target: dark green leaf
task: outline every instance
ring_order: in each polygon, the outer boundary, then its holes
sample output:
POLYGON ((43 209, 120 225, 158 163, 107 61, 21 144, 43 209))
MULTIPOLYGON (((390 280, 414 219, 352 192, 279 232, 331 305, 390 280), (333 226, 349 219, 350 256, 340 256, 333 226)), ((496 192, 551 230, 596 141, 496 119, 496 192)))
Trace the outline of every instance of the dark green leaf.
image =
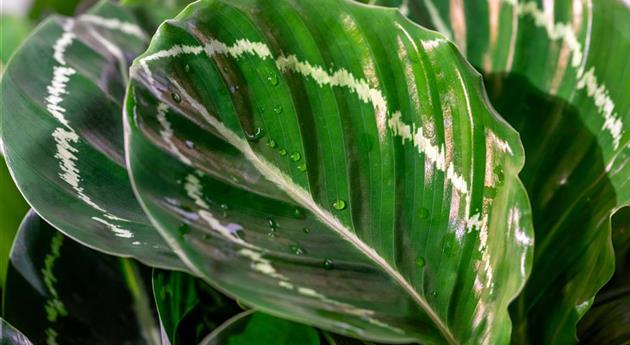
POLYGON ((591 1, 571 0, 539 1, 506 0, 485 2, 463 1, 410 0, 399 2, 401 10, 419 23, 432 26, 453 39, 469 61, 483 71, 491 101, 497 109, 521 134, 527 158, 521 176, 531 198, 537 244, 532 274, 524 291, 512 306, 511 313, 515 326, 513 341, 517 343, 575 343, 575 324, 589 307, 595 294, 613 274, 613 255, 610 244, 610 217, 619 207, 630 204, 630 87, 630 72, 627 61, 630 50, 630 10, 626 1, 612 0, 591 1))
POLYGON ((185 273, 155 270, 153 274, 153 287, 156 305, 160 316, 161 326, 171 345, 197 344, 208 334, 225 321, 243 310, 235 302, 209 286, 201 280, 185 273))
POLYGON ((159 329, 151 307, 150 289, 146 286, 138 265, 130 260, 111 257, 92 250, 77 243, 61 234, 31 211, 23 222, 13 247, 3 299, 3 317, 18 328, 36 344, 61 344, 70 345, 101 344, 136 344, 159 345, 159 329))
POLYGON ((603 289, 599 291, 592 308, 588 311, 578 325, 580 344, 609 345, 630 344, 630 297, 630 207, 626 207, 616 213, 612 219, 613 241, 616 257, 616 265, 615 274, 603 289))
POLYGON ((51 17, 40 25, 11 60, 2 78, 2 134, 7 162, 19 188, 32 206, 45 219, 69 236, 88 246, 111 254, 134 257, 148 264, 162 267, 183 269, 183 265, 148 221, 136 200, 131 189, 124 159, 121 101, 124 95, 128 63, 145 48, 147 37, 127 11, 105 1, 78 18, 51 17))
POLYGON ((197 274, 243 302, 269 314, 360 337, 391 342, 419 341, 425 343, 506 343, 511 329, 506 308, 527 277, 533 239, 528 199, 517 175, 524 161, 519 137, 489 106, 480 78, 443 36, 414 25, 394 11, 338 0, 308 1, 271 0, 207 1, 194 2, 181 15, 161 26, 148 51, 135 61, 127 97, 127 156, 135 190, 158 229, 197 274))

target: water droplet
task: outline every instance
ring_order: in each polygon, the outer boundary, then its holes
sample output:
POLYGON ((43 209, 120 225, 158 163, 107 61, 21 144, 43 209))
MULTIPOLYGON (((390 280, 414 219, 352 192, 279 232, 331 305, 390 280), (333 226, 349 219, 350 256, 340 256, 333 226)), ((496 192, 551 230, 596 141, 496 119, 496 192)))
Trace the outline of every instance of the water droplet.
POLYGON ((229 206, 226 204, 224 203, 220 205, 220 207, 223 211, 227 211, 229 210, 229 206))
POLYGON ((332 260, 328 258, 323 261, 323 266, 326 270, 330 270, 334 268, 334 264, 332 260))
POLYGON ((273 86, 277 86, 279 82, 278 77, 275 73, 271 72, 267 77, 267 79, 270 83, 273 86))
POLYGON ((299 152, 295 152, 290 155, 291 160, 295 161, 296 162, 300 160, 302 156, 301 155, 299 152))
POLYGON ((265 107, 263 106, 259 106, 258 109, 260 113, 264 113, 265 111, 265 107))
POLYGON ((426 219, 428 218, 430 214, 428 209, 426 208, 421 208, 418 213, 419 218, 422 219, 426 219))
POLYGON ((186 147, 192 150, 192 148, 193 150, 195 145, 194 142, 187 140, 185 142, 186 147))
POLYGON ((269 226, 271 230, 271 231, 275 231, 277 229, 278 225, 276 221, 271 217, 268 217, 267 219, 269 226))
POLYGON ((504 174, 503 168, 500 166, 496 166, 493 171, 497 178, 497 185, 502 185, 504 182, 505 177, 504 174))
POLYGON ((497 192, 496 188, 490 187, 486 186, 488 187, 484 187, 483 193, 485 197, 489 198, 493 198, 495 197, 497 192))
POLYGON ((286 149, 283 148, 279 150, 278 153, 282 156, 286 156, 287 154, 288 153, 286 149))
POLYGON ((415 262, 417 267, 422 268, 426 265, 426 261, 424 257, 420 256, 418 256, 415 262))
POLYGON ((180 95, 176 93, 172 93, 171 95, 174 102, 175 102, 179 104, 181 101, 181 97, 180 95))
POLYGON ((301 209, 297 208, 295 208, 293 212, 293 216, 298 219, 300 219, 304 218, 304 213, 301 209))
POLYGON ((303 163, 299 165, 298 165, 297 169, 302 172, 305 172, 307 170, 306 166, 307 165, 303 163))
POLYGON ((442 252, 448 257, 452 257, 455 253, 455 245, 454 241, 455 241, 454 237, 452 235, 448 235, 443 238, 442 243, 442 252))
POLYGON ((223 71, 227 73, 228 71, 228 67, 226 66, 225 65, 222 69, 223 71))
POLYGON ((249 141, 257 142, 255 141, 257 141, 264 136, 264 131, 262 128, 258 127, 253 131, 255 132, 251 133, 246 133, 246 135, 249 141))
POLYGON ((185 72, 189 73, 191 69, 190 65, 186 64, 184 68, 185 70, 185 72))
POLYGON ((184 223, 178 228, 178 232, 180 236, 183 236, 189 233, 190 232, 190 228, 188 224, 184 223))
POLYGON ((231 85, 233 86, 230 86, 230 91, 231 93, 235 93, 239 90, 239 86, 235 85, 231 85))
POLYGON ((268 237, 273 238, 277 237, 276 236, 276 235, 274 231, 271 231, 267 233, 268 237))
POLYGON ((306 227, 302 229, 304 233, 308 234, 309 232, 310 234, 310 229, 306 227))
POLYGON ((282 113, 283 111, 283 107, 279 105, 278 105, 276 106, 275 106, 273 110, 274 110, 274 113, 278 114, 278 115, 282 113))
POLYGON ((337 199, 333 204, 333 207, 337 210, 344 210, 346 207, 347 206, 345 201, 341 199, 337 199))
POLYGON ((438 296, 438 292, 437 291, 433 291, 432 293, 431 291, 431 296, 434 298, 438 296))
POLYGON ((277 147, 277 142, 275 140, 271 139, 270 138, 267 142, 267 144, 271 149, 272 147, 272 149, 277 147))
POLYGON ((300 246, 296 244, 292 244, 291 246, 290 244, 290 249, 293 254, 298 255, 302 255, 305 253, 304 249, 300 247, 300 246))

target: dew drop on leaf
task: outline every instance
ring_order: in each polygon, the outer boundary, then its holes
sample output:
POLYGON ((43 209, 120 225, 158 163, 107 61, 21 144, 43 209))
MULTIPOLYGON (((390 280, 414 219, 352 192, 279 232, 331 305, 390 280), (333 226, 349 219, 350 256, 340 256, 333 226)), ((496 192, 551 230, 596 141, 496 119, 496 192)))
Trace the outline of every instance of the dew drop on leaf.
POLYGON ((295 208, 293 212, 293 216, 298 219, 300 219, 304 218, 304 213, 301 209, 297 208, 295 208))
POLYGON ((268 217, 267 219, 269 227, 270 227, 271 231, 275 231, 277 229, 278 225, 276 221, 271 217, 268 217))
POLYGON ((296 244, 292 244, 291 246, 290 244, 290 250, 293 254, 298 255, 302 255, 305 253, 304 249, 300 247, 300 246, 296 244))
POLYGON ((424 257, 420 256, 418 256, 415 261, 416 266, 420 268, 422 268, 426 265, 426 261, 424 257))
POLYGON ((254 133, 248 133, 246 132, 247 139, 250 141, 255 142, 262 138, 264 135, 264 131, 262 128, 258 127, 252 132, 254 133))
POLYGON ((191 70, 191 68, 189 64, 186 64, 184 68, 185 70, 185 72, 189 73, 191 70))
POLYGON ((281 156, 286 156, 288 152, 287 151, 287 150, 283 148, 278 151, 281 156))
POLYGON ((309 232, 310 234, 310 229, 306 227, 302 229, 304 233, 308 234, 309 232))
POLYGON ((346 207, 346 202, 344 200, 338 199, 333 203, 333 207, 337 210, 344 210, 346 207))
POLYGON ((327 258, 323 262, 323 267, 328 270, 330 270, 334 268, 334 264, 332 260, 327 258))
POLYGON ((186 147, 192 150, 193 148, 194 150, 194 142, 187 140, 185 142, 186 147))
POLYGON ((272 147, 272 149, 277 147, 277 142, 275 140, 271 139, 270 138, 267 142, 267 144, 271 149, 272 147))
POLYGON ((496 176, 497 180, 497 185, 502 185, 504 182, 504 177, 505 179, 503 168, 500 166, 496 166, 493 171, 496 176))
POLYGON ((171 96, 174 102, 178 103, 178 105, 181 101, 181 97, 180 95, 176 93, 172 93, 171 96))
POLYGON ((283 107, 279 105, 278 105, 274 107, 274 113, 278 114, 278 115, 282 113, 283 111, 283 107))
POLYGON ((269 73, 269 76, 268 74, 267 79, 272 86, 277 86, 279 82, 278 77, 275 73, 271 72, 273 73, 269 73))
POLYGON ((299 165, 298 165, 297 169, 302 172, 305 172, 307 169, 305 164, 303 163, 299 165))
POLYGON ((300 160, 302 156, 301 155, 299 152, 296 152, 292 153, 290 157, 291 159, 292 160, 296 162, 300 160))

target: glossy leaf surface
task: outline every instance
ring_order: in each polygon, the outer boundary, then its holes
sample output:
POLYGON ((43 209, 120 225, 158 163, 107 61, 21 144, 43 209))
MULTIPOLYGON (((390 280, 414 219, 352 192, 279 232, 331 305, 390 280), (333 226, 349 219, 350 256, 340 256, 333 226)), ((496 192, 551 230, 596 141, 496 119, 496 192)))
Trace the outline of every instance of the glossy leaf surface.
POLYGON ((32 342, 21 333, 12 326, 5 321, 4 319, 0 318, 0 345, 32 345, 32 342))
MULTIPOLYGON (((236 302, 215 290, 199 279, 185 273, 155 270, 152 278, 155 303, 159 314, 162 331, 162 336, 167 338, 170 345, 176 345, 197 344, 207 335, 218 327, 225 321, 242 311, 236 302)), ((163 345, 168 343, 163 340, 163 345)))
MULTIPOLYGON (((611 276, 614 268, 610 239, 610 217, 619 208, 630 203, 630 130, 630 71, 627 60, 630 49, 630 9, 625 1, 613 0, 591 1, 574 0, 536 1, 497 0, 485 2, 410 0, 398 2, 400 10, 420 24, 432 27, 451 37, 470 62, 483 72, 491 101, 503 117, 521 134, 527 159, 521 176, 531 198, 537 244, 532 274, 523 293, 510 309, 515 328, 513 343, 575 343, 575 324, 591 305, 595 294, 611 276)), ((391 5, 391 1, 383 1, 383 5, 391 5)))
POLYGON ((162 267, 183 269, 182 265, 144 215, 132 192, 124 161, 121 101, 124 95, 128 63, 145 48, 148 38, 127 11, 105 1, 78 18, 51 17, 39 26, 10 61, 2 78, 2 133, 7 163, 18 186, 25 197, 41 216, 69 236, 90 247, 112 254, 135 257, 149 264, 162 267))
POLYGON ((480 77, 441 35, 420 28, 393 11, 342 1, 240 1, 198 1, 159 28, 148 51, 135 61, 125 107, 127 115, 127 157, 136 193, 158 229, 195 273, 231 295, 267 313, 359 337, 392 342, 453 343, 507 342, 511 326, 506 309, 527 276, 533 239, 527 196, 517 176, 524 158, 517 134, 492 111, 482 87, 480 77))
POLYGON ((151 295, 137 264, 130 260, 112 257, 92 250, 63 235, 31 211, 23 222, 13 247, 3 299, 3 317, 22 332, 36 344, 138 344, 159 345, 159 334, 157 320, 151 307, 151 295))

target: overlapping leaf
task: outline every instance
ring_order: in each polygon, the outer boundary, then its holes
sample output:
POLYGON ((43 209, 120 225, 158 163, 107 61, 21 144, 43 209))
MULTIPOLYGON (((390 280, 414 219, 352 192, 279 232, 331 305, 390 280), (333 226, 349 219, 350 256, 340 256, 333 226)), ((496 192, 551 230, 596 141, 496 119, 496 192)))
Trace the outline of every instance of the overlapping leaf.
POLYGON ((212 284, 265 312, 351 335, 392 342, 419 341, 423 343, 504 343, 509 339, 510 322, 505 309, 527 278, 532 242, 530 212, 525 191, 517 177, 524 158, 518 135, 491 110, 479 77, 444 37, 418 27, 391 10, 378 9, 345 1, 203 1, 190 5, 181 15, 161 26, 148 51, 136 60, 127 96, 127 157, 135 190, 154 223, 188 265, 212 284))
POLYGON ((159 345, 158 323, 151 307, 152 299, 137 264, 132 261, 105 255, 83 246, 64 236, 31 211, 22 224, 11 253, 11 263, 8 270, 6 289, 3 296, 3 317, 22 332, 36 344, 136 344, 159 345))
MULTIPOLYGON (((522 134, 527 160, 521 175, 531 197, 537 243, 532 275, 524 292, 510 310, 517 329, 512 340, 516 343, 575 343, 575 324, 589 307, 597 290, 608 280, 613 271, 613 259, 610 242, 610 217, 619 207, 630 204, 629 124, 630 120, 630 72, 626 59, 630 51, 630 10, 623 1, 611 0, 594 1, 568 0, 544 1, 529 0, 525 1, 509 0, 480 2, 416 0, 398 1, 400 10, 422 25, 432 26, 453 39, 469 61, 483 72, 493 106, 522 134)), ((389 6, 392 1, 375 1, 389 6)))
POLYGON ((22 193, 41 216, 66 234, 86 245, 112 254, 135 257, 149 264, 162 267, 184 269, 182 264, 145 217, 132 192, 124 162, 121 101, 124 95, 128 63, 146 47, 148 38, 125 10, 106 2, 76 18, 52 17, 40 25, 11 60, 2 78, 2 135, 8 165, 22 193))
POLYGON ((4 319, 0 318, 0 345, 32 345, 32 342, 21 333, 12 326, 5 321, 4 319))
POLYGON ((243 311, 238 304, 224 295, 213 289, 201 280, 185 273, 155 270, 153 274, 153 288, 156 306, 159 314, 162 331, 163 344, 177 345, 196 344, 230 318, 243 311))

